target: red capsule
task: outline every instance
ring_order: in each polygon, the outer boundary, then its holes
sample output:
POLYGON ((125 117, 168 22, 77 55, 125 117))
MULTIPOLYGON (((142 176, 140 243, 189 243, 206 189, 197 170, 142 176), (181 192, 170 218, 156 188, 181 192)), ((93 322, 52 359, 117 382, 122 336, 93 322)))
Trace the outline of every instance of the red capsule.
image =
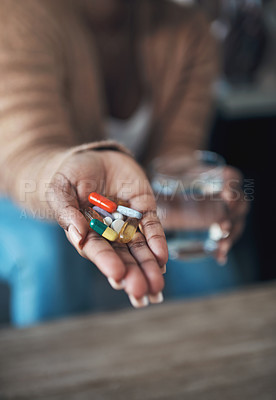
POLYGON ((93 193, 90 193, 88 198, 89 202, 97 206, 110 213, 111 213, 115 212, 117 208, 117 204, 114 202, 99 194, 95 192, 91 192, 93 193))

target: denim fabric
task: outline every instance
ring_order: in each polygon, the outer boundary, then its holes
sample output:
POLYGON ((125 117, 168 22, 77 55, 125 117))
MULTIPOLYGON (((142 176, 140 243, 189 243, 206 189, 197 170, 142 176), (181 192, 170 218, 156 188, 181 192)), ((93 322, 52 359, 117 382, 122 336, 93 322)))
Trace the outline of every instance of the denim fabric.
MULTIPOLYGON (((23 326, 40 322, 46 320, 69 315, 80 312, 110 310, 130 305, 124 292, 113 291, 106 280, 92 263, 80 257, 67 240, 62 229, 57 224, 38 220, 28 216, 7 199, 0 199, 0 279, 9 283, 11 291, 10 308, 11 320, 14 325, 23 326)), ((169 261, 167 267, 165 295, 167 298, 200 296, 235 287, 241 283, 237 267, 231 266, 221 267, 211 258, 190 262, 169 261)))

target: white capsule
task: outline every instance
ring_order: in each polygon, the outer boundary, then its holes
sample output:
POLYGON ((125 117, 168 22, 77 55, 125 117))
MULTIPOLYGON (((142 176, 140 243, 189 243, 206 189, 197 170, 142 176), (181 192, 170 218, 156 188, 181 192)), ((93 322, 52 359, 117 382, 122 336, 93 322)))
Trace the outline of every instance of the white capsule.
POLYGON ((110 217, 105 217, 103 220, 105 225, 110 226, 112 223, 112 218, 110 217))
POLYGON ((117 209, 118 212, 128 217, 139 219, 143 218, 142 217, 142 214, 139 212, 130 208, 123 206, 118 206, 117 209))
POLYGON ((124 217, 121 213, 117 212, 113 212, 115 213, 112 213, 112 216, 116 219, 123 220, 124 218, 124 217))
POLYGON ((117 232, 119 234, 121 230, 125 223, 124 221, 120 219, 117 219, 113 221, 111 225, 111 228, 117 232))

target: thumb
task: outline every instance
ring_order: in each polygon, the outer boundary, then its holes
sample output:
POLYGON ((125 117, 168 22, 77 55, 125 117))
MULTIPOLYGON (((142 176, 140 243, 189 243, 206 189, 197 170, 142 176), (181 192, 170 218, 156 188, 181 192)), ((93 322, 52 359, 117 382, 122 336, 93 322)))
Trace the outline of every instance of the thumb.
POLYGON ((53 178, 50 185, 50 190, 47 195, 47 201, 49 206, 52 211, 54 218, 63 229, 68 232, 71 240, 75 247, 78 249, 86 238, 89 228, 86 220, 82 213, 79 210, 79 203, 76 188, 64 174, 60 173, 56 173, 53 178))

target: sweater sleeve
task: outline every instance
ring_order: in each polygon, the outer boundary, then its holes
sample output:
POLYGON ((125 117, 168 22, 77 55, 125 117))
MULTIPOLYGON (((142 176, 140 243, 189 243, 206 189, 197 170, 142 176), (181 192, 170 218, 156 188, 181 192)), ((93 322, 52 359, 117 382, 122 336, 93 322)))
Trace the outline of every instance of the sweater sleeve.
POLYGON ((64 94, 64 86, 62 64, 62 49, 59 43, 59 32, 53 20, 40 6, 38 2, 6 0, 2 0, 0 7, 0 152, 0 187, 1 193, 8 196, 25 208, 30 209, 34 213, 42 211, 44 216, 47 205, 45 198, 45 193, 53 175, 64 160, 76 152, 105 148, 126 151, 121 147, 112 141, 95 142, 79 145, 70 117, 64 94))

